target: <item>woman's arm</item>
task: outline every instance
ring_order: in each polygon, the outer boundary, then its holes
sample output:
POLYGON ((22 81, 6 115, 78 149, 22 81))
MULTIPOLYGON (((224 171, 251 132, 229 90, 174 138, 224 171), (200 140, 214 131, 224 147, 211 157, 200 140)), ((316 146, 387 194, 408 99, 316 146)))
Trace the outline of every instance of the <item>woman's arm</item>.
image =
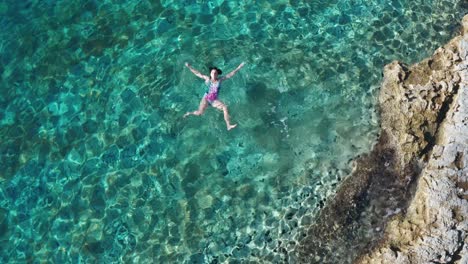
POLYGON ((237 72, 238 71, 246 64, 243 61, 237 68, 220 79, 223 80, 233 77, 237 72))
POLYGON ((210 80, 209 79, 209 76, 204 75, 200 73, 200 72, 195 69, 191 67, 191 65, 186 62, 185 65, 187 67, 188 67, 190 71, 198 77, 204 79, 206 81, 210 80))

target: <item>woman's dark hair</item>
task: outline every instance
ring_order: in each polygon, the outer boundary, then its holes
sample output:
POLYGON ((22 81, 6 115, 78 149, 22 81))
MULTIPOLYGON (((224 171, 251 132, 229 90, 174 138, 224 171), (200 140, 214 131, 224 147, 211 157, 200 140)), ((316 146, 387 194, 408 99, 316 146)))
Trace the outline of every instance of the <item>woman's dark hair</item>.
POLYGON ((218 75, 222 75, 222 70, 216 67, 212 67, 214 66, 210 67, 209 68, 209 69, 210 74, 212 70, 215 69, 217 71, 218 75))

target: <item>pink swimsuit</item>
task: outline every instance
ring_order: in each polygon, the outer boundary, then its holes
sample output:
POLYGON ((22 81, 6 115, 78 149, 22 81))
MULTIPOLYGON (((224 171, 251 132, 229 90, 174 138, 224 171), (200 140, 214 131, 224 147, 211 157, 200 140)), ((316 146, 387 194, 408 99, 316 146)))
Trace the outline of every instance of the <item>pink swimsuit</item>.
POLYGON ((217 99, 219 90, 220 88, 220 83, 219 79, 217 82, 212 82, 210 79, 209 84, 209 88, 207 92, 205 93, 204 97, 210 104, 217 99))

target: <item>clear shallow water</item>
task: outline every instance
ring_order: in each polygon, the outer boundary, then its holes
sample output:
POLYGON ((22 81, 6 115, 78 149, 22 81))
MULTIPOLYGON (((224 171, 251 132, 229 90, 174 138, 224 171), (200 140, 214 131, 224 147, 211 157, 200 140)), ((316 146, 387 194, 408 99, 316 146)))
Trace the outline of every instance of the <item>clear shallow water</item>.
POLYGON ((0 147, 0 218, 1 262, 68 262, 213 263, 226 261, 281 262, 285 251, 292 251, 303 230, 338 183, 350 170, 349 159, 369 150, 378 132, 375 98, 383 65, 397 58, 411 63, 426 56, 452 36, 460 19, 467 9, 460 1, 318 1, 311 3, 295 1, 256 2, 200 1, 162 1, 159 5, 146 1, 35 1, 19 2, 7 1, 0 3, 0 64, 0 131, 3 141, 0 147), (227 133, 221 113, 209 108, 204 116, 182 119, 185 112, 196 108, 205 89, 203 83, 182 66, 186 60, 201 71, 214 64, 228 72, 244 60, 248 64, 234 77, 223 85, 221 99, 229 105, 232 118, 240 127, 227 133))

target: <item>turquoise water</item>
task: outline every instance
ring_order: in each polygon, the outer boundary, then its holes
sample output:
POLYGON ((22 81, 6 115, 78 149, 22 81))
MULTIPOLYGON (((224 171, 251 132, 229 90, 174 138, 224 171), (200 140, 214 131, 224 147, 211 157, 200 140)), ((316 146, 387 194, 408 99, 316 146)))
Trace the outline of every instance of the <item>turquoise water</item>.
POLYGON ((342 1, 189 1, 0 1, 0 75, 0 133, 2 140, 0 147, 0 262, 5 263, 267 263, 294 262, 294 246, 337 185, 351 170, 351 159, 369 150, 377 137, 379 124, 375 104, 383 65, 397 58, 410 63, 422 59, 454 35, 461 17, 468 9, 464 1, 342 1), (185 112, 195 110, 205 89, 204 84, 183 66, 186 61, 207 74, 207 66, 215 65, 228 72, 245 60, 246 65, 238 74, 224 83, 220 99, 228 104, 232 120, 240 125, 228 133, 221 114, 210 107, 202 117, 181 118, 185 112))

